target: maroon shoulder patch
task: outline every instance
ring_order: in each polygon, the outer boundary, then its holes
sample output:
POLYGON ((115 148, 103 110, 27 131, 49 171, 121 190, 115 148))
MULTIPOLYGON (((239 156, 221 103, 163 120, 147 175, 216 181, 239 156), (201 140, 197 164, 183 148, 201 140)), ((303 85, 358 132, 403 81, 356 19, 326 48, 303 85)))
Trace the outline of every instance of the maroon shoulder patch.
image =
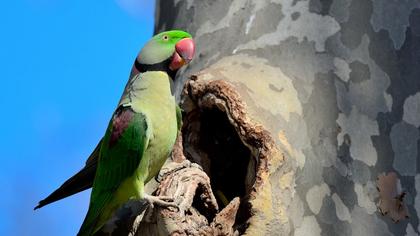
POLYGON ((125 107, 121 106, 115 111, 112 122, 112 127, 110 141, 109 145, 111 146, 115 145, 125 130, 129 125, 134 115, 134 111, 129 107, 125 107))

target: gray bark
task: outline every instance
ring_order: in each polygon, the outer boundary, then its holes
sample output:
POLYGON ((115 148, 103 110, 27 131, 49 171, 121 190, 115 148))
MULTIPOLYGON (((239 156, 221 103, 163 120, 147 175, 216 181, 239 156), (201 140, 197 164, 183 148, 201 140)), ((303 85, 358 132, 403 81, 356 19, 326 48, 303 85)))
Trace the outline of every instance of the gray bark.
MULTIPOLYGON (((187 115, 214 107, 226 113, 244 145, 251 151, 252 158, 256 158, 256 174, 246 174, 246 194, 240 200, 250 202, 252 215, 245 220, 250 224, 238 231, 251 235, 418 235, 420 231, 419 219, 420 209, 420 133, 420 2, 416 0, 394 1, 366 0, 232 0, 162 0, 157 2, 155 32, 177 28, 193 33, 197 47, 196 59, 178 76, 177 93, 182 99, 187 115), (242 126, 231 112, 229 96, 225 97, 210 89, 209 82, 223 80, 234 90, 243 104, 247 126, 242 126), (248 140, 248 132, 240 134, 240 130, 251 125, 261 127, 269 135, 277 151, 268 151, 266 170, 262 168, 259 153, 263 148, 248 140), (181 96, 182 89, 190 75, 197 75, 197 82, 210 91, 209 97, 199 97, 198 85, 181 96)), ((201 131, 194 131, 186 124, 184 131, 184 154, 193 161, 200 162, 206 172, 205 151, 194 148, 194 139, 185 139, 189 132, 199 136, 201 131)), ((186 123, 195 121, 187 118, 186 123)))

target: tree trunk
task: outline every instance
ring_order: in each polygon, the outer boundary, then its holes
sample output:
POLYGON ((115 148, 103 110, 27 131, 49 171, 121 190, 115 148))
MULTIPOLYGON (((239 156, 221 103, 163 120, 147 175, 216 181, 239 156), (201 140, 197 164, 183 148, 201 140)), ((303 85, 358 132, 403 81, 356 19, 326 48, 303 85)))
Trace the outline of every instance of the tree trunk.
POLYGON ((193 34, 197 45, 196 57, 187 69, 180 73, 175 88, 184 110, 184 126, 173 158, 181 168, 173 167, 163 179, 157 194, 174 196, 178 203, 182 202, 180 210, 166 209, 155 211, 154 221, 140 223, 137 228, 139 236, 147 230, 152 234, 203 235, 418 235, 420 231, 420 154, 419 149, 420 101, 420 3, 416 0, 397 1, 361 0, 242 0, 224 1, 162 0, 157 2, 155 32, 176 28, 184 29, 193 34), (185 157, 198 166, 184 160, 185 157))

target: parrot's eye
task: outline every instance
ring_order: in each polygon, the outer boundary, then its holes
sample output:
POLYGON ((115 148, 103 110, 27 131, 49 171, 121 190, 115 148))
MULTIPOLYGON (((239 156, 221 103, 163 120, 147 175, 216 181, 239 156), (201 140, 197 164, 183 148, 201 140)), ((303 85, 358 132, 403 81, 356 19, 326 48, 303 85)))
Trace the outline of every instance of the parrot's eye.
POLYGON ((162 38, 164 41, 168 41, 169 40, 169 36, 167 35, 163 35, 162 38))

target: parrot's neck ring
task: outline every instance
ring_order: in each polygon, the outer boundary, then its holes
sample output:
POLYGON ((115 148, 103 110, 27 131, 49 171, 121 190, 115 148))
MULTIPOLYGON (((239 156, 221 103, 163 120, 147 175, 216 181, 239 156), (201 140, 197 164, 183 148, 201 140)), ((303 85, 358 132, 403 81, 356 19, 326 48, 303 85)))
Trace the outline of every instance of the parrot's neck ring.
POLYGON ((141 63, 136 59, 134 63, 134 67, 141 73, 143 73, 149 71, 160 71, 165 72, 170 76, 172 80, 174 80, 177 70, 174 70, 176 71, 170 69, 169 66, 172 60, 171 56, 170 58, 167 59, 161 62, 156 63, 152 64, 145 64, 141 63))

